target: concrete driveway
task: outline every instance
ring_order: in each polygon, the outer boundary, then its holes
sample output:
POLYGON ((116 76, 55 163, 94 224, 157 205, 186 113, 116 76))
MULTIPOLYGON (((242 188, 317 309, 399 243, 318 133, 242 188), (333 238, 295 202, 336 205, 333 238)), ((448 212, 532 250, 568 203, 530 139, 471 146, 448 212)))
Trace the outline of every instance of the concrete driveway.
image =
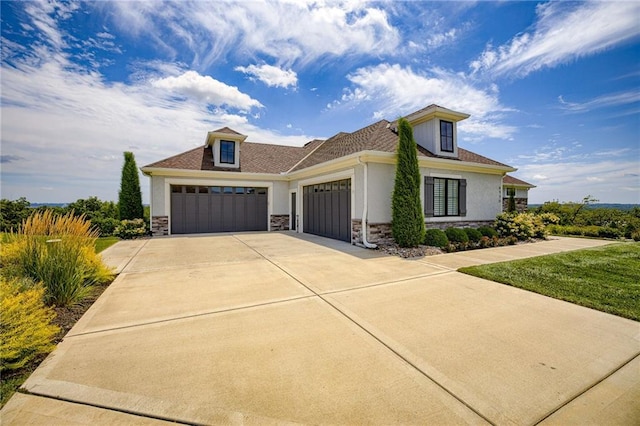
POLYGON ((161 424, 168 421, 196 424, 539 424, 638 424, 640 420, 640 329, 639 323, 455 272, 459 266, 513 259, 601 245, 602 241, 562 238, 540 243, 405 260, 328 239, 284 232, 161 238, 115 244, 103 256, 122 273, 22 387, 31 394, 16 394, 2 411, 2 424, 161 424))

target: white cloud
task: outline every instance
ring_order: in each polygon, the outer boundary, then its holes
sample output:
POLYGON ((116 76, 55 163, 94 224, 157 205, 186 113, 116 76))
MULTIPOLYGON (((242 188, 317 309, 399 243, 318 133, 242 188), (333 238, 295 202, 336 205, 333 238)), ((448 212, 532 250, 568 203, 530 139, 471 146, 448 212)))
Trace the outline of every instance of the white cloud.
POLYGON ((554 66, 574 60, 580 57, 590 55, 611 47, 636 38, 640 35, 640 26, 637 21, 640 14, 640 2, 630 1, 598 1, 596 2, 551 2, 538 5, 537 10, 538 20, 532 30, 515 36, 510 42, 496 48, 489 45, 479 57, 471 63, 471 69, 475 72, 487 72, 491 75, 509 74, 523 76, 540 69, 554 66))
POLYGON ((405 115, 433 103, 455 110, 470 114, 471 118, 461 122, 459 129, 465 140, 477 140, 485 137, 509 139, 515 132, 516 128, 500 123, 502 114, 511 110, 499 104, 495 85, 486 90, 476 88, 461 75, 435 69, 428 75, 416 72, 409 67, 404 67, 397 64, 380 64, 376 66, 361 68, 346 77, 355 86, 346 89, 341 99, 328 106, 332 108, 340 107, 353 107, 368 102, 375 108, 374 119, 386 118, 392 120, 401 115, 405 115))
POLYGON ((255 65, 250 65, 246 67, 240 66, 236 67, 235 70, 253 76, 270 87, 279 87, 286 88, 290 86, 295 87, 297 84, 297 73, 290 69, 285 69, 265 64, 259 66, 255 65))
POLYGON ((197 69, 204 69, 233 51, 245 56, 267 55, 278 60, 280 65, 305 64, 326 56, 365 55, 384 53, 393 53, 400 43, 400 34, 389 22, 386 12, 366 2, 352 1, 323 2, 309 1, 249 2, 170 2, 158 7, 155 2, 109 2, 101 3, 95 7, 110 8, 114 16, 114 25, 137 37, 142 35, 151 37, 159 47, 175 54, 182 49, 190 51, 193 58, 191 66, 197 69))
POLYGON ((601 202, 634 203, 640 203, 640 195, 637 189, 640 185, 640 179, 637 173, 637 162, 629 161, 611 160, 610 159, 595 162, 571 161, 565 161, 542 164, 528 164, 519 167, 518 176, 524 180, 538 186, 529 192, 529 203, 540 203, 556 199, 562 201, 578 201, 588 195, 593 196, 601 202))
POLYGON ((558 96, 558 100, 561 105, 561 108, 569 112, 579 113, 582 112, 588 112, 597 109, 631 104, 640 102, 640 91, 633 90, 635 91, 622 92, 600 96, 590 100, 581 103, 575 102, 567 102, 562 96, 558 96))
POLYGON ((238 108, 243 110, 247 110, 253 107, 261 107, 262 104, 248 95, 239 91, 237 87, 227 85, 209 76, 203 76, 194 71, 188 71, 178 76, 171 76, 150 81, 153 87, 164 89, 206 102, 208 104, 219 106, 225 105, 238 108))
MULTIPOLYGON (((35 65, 21 62, 17 68, 9 67, 3 68, 2 81, 2 150, 3 157, 2 176, 3 197, 14 199, 28 193, 32 202, 64 202, 95 195, 103 199, 113 200, 117 198, 123 152, 136 145, 134 152, 139 167, 202 144, 207 131, 227 125, 248 136, 250 141, 300 146, 315 137, 302 135, 283 136, 276 132, 259 128, 249 123, 246 116, 232 113, 221 107, 212 108, 198 99, 177 99, 143 81, 129 85, 106 83, 100 74, 76 72, 61 56, 55 56, 47 62, 35 65), (48 191, 39 190, 43 181, 53 190, 48 191)), ((146 179, 141 178, 144 197, 148 200, 146 179)))

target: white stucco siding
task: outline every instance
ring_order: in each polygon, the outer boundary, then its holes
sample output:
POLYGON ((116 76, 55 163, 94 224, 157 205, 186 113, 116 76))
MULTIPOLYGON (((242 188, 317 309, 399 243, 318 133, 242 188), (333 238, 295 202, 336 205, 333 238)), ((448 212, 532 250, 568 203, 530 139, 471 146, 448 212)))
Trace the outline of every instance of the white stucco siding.
POLYGON ((476 221, 493 220, 502 210, 502 197, 501 193, 502 183, 502 175, 467 172, 452 171, 443 169, 423 168, 421 171, 421 193, 424 194, 424 177, 427 176, 460 179, 466 179, 467 183, 467 191, 466 195, 467 203, 467 214, 463 217, 455 216, 426 218, 427 222, 431 221, 435 222, 440 221, 476 221))
POLYGON ((391 201, 395 180, 395 165, 373 163, 369 163, 368 168, 368 223, 390 223, 392 215, 391 206, 391 201))
POLYGON ((168 216, 169 212, 165 208, 165 178, 161 176, 151 176, 151 212, 152 216, 168 216))
POLYGON ((273 186, 272 190, 273 194, 271 199, 273 203, 271 214, 289 214, 289 186, 288 182, 278 181, 273 182, 273 186))

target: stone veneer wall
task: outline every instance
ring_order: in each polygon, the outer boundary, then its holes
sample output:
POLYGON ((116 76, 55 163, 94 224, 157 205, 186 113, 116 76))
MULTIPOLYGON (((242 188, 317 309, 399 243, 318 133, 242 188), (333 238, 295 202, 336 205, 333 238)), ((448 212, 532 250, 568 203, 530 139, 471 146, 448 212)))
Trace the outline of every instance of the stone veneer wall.
MULTIPOLYGON (((393 242, 392 232, 390 223, 370 223, 368 226, 367 240, 371 243, 389 243, 393 242)), ((427 230, 428 229, 438 228, 443 230, 449 227, 466 228, 466 227, 477 228, 481 226, 492 226, 494 222, 492 221, 475 221, 453 222, 427 222, 425 225, 427 230)), ((352 219, 352 236, 351 240, 352 244, 360 245, 363 243, 362 238, 362 231, 361 220, 357 219, 352 219)))
POLYGON ((270 230, 273 231, 289 230, 289 217, 288 213, 283 215, 271 215, 270 220, 270 230))
MULTIPOLYGON (((391 223, 369 223, 367 229, 367 240, 371 243, 389 243, 393 241, 391 230, 391 223)), ((352 219, 352 235, 351 240, 352 244, 363 244, 362 235, 362 224, 360 219, 352 219)))
MULTIPOLYGON (((516 211, 519 212, 524 212, 527 210, 528 206, 528 199, 526 198, 516 198, 518 197, 514 198, 516 206, 516 211)), ((504 197, 506 198, 503 198, 503 211, 507 212, 508 206, 508 197, 504 197)))
POLYGON ((153 216, 151 222, 151 230, 153 236, 163 236, 169 234, 169 220, 168 216, 153 216))
POLYGON ((494 222, 495 221, 491 220, 487 221, 467 221, 445 222, 426 222, 426 229, 433 229, 435 228, 443 230, 450 227, 463 228, 477 228, 483 226, 492 226, 494 222))

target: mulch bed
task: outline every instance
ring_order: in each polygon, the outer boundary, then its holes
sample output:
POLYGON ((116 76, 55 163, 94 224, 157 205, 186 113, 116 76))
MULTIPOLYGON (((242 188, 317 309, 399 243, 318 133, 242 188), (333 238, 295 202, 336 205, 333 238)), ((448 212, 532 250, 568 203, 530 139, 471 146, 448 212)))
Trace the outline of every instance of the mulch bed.
POLYGON ((444 251, 438 248, 424 245, 420 245, 414 248, 404 248, 395 243, 381 243, 377 244, 379 250, 386 253, 390 255, 398 256, 404 258, 416 258, 433 255, 445 253, 444 251))

